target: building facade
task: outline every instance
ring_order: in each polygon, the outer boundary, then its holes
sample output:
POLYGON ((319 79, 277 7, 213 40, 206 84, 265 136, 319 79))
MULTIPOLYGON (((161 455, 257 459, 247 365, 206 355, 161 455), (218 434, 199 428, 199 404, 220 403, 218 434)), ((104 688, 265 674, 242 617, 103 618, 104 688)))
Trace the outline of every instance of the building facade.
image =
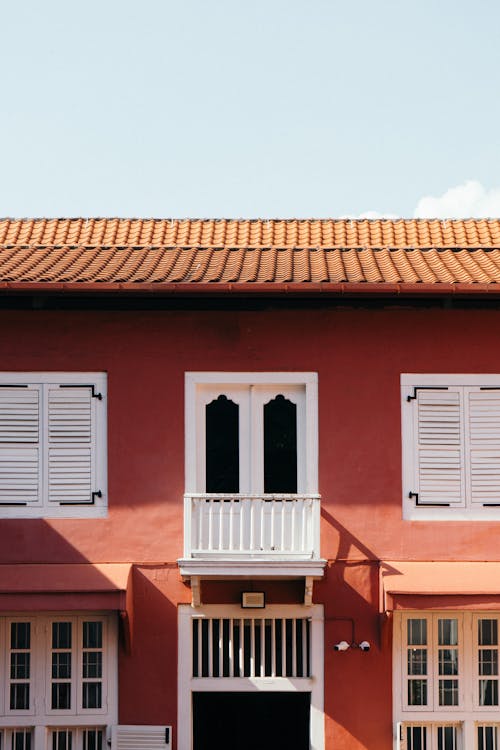
POLYGON ((297 750, 498 750, 500 726, 498 669, 500 598, 500 221, 245 221, 4 220, 0 222, 0 746, 4 750, 137 750, 169 747, 184 750, 293 748, 297 750))

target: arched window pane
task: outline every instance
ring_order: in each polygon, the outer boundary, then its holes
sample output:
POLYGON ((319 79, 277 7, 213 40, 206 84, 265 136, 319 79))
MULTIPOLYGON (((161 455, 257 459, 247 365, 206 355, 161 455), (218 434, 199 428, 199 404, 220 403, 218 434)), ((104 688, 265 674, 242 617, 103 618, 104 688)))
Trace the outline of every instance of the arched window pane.
POLYGON ((282 395, 278 396, 264 406, 264 493, 297 493, 297 406, 282 395))
POLYGON ((215 400, 206 406, 206 492, 213 493, 239 493, 239 487, 239 406, 222 394, 215 400))

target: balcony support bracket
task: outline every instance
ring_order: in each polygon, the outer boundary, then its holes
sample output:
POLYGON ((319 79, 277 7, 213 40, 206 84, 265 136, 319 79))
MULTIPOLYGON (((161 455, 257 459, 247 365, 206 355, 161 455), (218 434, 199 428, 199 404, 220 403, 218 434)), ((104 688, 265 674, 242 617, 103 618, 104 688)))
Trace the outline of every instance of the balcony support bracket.
POLYGON ((306 576, 304 580, 304 606, 312 606, 313 583, 314 579, 312 576, 306 576))
POLYGON ((194 608, 201 607, 201 580, 200 576, 191 576, 191 585, 192 599, 191 606, 194 608))

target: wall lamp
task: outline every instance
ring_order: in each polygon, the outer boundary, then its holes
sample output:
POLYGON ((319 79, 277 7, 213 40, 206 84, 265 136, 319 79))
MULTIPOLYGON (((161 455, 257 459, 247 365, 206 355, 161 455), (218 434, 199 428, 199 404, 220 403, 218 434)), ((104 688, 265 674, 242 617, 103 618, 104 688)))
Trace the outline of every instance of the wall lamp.
POLYGON ((364 652, 368 652, 371 647, 370 643, 366 640, 359 643, 354 642, 350 643, 344 640, 342 640, 333 646, 335 651, 346 651, 351 648, 358 648, 364 652))

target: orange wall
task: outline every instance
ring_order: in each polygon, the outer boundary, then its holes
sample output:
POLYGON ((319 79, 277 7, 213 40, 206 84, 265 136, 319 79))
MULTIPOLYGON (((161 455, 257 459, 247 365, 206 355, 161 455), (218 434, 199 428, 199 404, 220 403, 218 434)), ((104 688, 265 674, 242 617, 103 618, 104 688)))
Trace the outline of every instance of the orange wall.
MULTIPOLYGON (((500 312, 483 310, 401 309, 331 310, 98 312, 0 311, 1 370, 108 371, 108 430, 109 518, 102 520, 0 520, 0 562, 107 562, 130 561, 145 564, 134 575, 135 616, 133 653, 120 656, 120 720, 124 723, 174 723, 176 719, 176 609, 179 602, 189 602, 189 589, 180 581, 175 561, 182 553, 182 500, 184 485, 184 372, 200 370, 298 370, 319 372, 320 462, 319 471, 322 500, 322 555, 330 560, 325 580, 315 586, 315 601, 325 603, 325 708, 327 716, 327 737, 335 739, 335 750, 391 747, 391 655, 389 642, 365 655, 357 651, 335 654, 331 644, 349 635, 347 623, 332 618, 355 617, 357 639, 379 643, 377 559, 439 559, 500 560, 499 524, 484 522, 403 522, 401 511, 400 372, 500 372, 500 312)), ((206 588, 210 599, 232 600, 240 591, 234 586, 206 588)), ((269 601, 297 600, 293 585, 282 591, 269 586, 269 601)))

